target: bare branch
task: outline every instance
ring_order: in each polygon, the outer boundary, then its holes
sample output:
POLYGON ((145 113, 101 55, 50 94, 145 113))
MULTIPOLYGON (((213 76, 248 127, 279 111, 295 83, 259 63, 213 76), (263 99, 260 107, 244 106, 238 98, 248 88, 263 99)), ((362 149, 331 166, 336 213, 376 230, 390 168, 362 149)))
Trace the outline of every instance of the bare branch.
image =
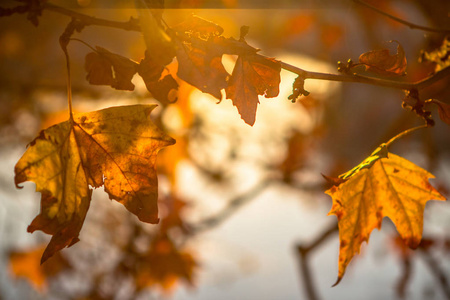
POLYGON ((260 182, 255 186, 248 191, 242 194, 237 196, 229 202, 227 206, 222 210, 214 216, 208 217, 200 221, 195 224, 190 225, 191 232, 194 234, 200 233, 200 232, 211 229, 221 224, 234 213, 245 204, 246 204, 255 198, 270 186, 274 181, 273 179, 265 179, 260 182))
POLYGON ((449 283, 447 277, 443 271, 439 264, 433 256, 427 250, 423 248, 418 248, 423 251, 421 251, 422 256, 425 262, 428 266, 433 275, 435 276, 444 294, 447 299, 450 299, 450 288, 449 283))
POLYGON ((309 300, 316 300, 320 299, 315 288, 312 278, 312 275, 309 264, 309 254, 322 244, 324 242, 338 231, 337 223, 334 223, 316 238, 313 242, 308 245, 301 244, 297 245, 297 251, 299 260, 301 277, 303 281, 303 286, 305 287, 307 296, 309 300))
POLYGON ((47 2, 43 2, 42 8, 47 10, 56 12, 82 21, 85 26, 92 25, 115 28, 130 31, 139 31, 141 30, 137 19, 130 17, 130 21, 124 22, 114 21, 90 16, 67 9, 47 2))
POLYGON ((358 75, 333 74, 327 73, 323 73, 307 71, 298 67, 289 64, 281 61, 282 68, 298 75, 306 79, 313 79, 333 81, 344 82, 350 82, 367 84, 371 85, 389 87, 397 89, 408 90, 416 89, 419 90, 424 88, 440 80, 445 77, 450 75, 450 67, 445 68, 426 78, 422 80, 415 82, 405 82, 389 80, 358 75))
POLYGON ((450 29, 446 29, 434 28, 418 25, 391 15, 373 6, 361 0, 351 0, 354 2, 361 5, 366 7, 380 14, 397 22, 405 25, 411 28, 412 29, 417 29, 430 32, 449 34, 450 33, 450 29))
MULTIPOLYGON (((422 89, 447 76, 450 75, 450 66, 420 81, 414 82, 405 82, 369 77, 358 75, 332 74, 308 71, 281 61, 282 68, 298 75, 305 79, 312 79, 333 81, 342 82, 351 82, 367 84, 371 85, 389 87, 397 89, 408 90, 416 89, 418 90, 422 89)), ((131 17, 129 21, 123 22, 114 21, 93 17, 64 8, 59 6, 44 2, 42 8, 69 16, 79 20, 86 26, 90 25, 94 25, 115 28, 130 31, 140 31, 139 23, 137 19, 131 17)), ((367 6, 368 4, 359 0, 352 0, 356 2, 367 6)), ((442 30, 438 32, 450 32, 450 30, 442 30)), ((414 25, 419 29, 418 25, 414 25)), ((374 9, 378 11, 375 7, 374 9)))

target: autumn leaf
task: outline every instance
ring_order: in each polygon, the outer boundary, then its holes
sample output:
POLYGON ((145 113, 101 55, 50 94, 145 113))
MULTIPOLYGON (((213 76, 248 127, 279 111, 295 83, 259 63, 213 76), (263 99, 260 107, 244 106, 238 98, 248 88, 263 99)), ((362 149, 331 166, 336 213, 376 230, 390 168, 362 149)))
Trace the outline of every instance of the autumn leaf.
POLYGON ((172 27, 173 30, 191 35, 194 35, 198 37, 206 39, 212 36, 219 36, 224 32, 223 28, 219 25, 215 23, 200 17, 192 13, 187 19, 177 25, 172 27))
POLYGON ((280 76, 281 66, 280 62, 271 58, 267 58, 257 55, 240 55, 237 60, 233 72, 226 89, 226 98, 232 100, 243 120, 252 127, 255 121, 257 106, 259 102, 258 95, 263 95, 268 98, 276 97, 279 93, 280 76))
POLYGON ((180 251, 167 235, 163 234, 163 235, 155 237, 152 242, 149 251, 139 258, 139 262, 136 266, 135 276, 136 284, 136 288, 140 290, 146 287, 156 286, 160 286, 163 290, 167 292, 171 290, 177 282, 181 279, 185 280, 187 283, 192 284, 194 271, 197 266, 196 262, 191 254, 185 251, 180 251))
POLYGON ((221 90, 227 86, 227 77, 229 76, 222 64, 222 55, 210 55, 206 52, 198 48, 194 48, 180 43, 177 52, 177 57, 179 65, 177 74, 179 78, 196 87, 203 92, 208 93, 220 100, 222 97, 221 90))
POLYGON ((161 218, 160 232, 167 233, 170 229, 174 228, 178 228, 184 233, 188 233, 189 229, 186 225, 184 219, 183 221, 182 215, 184 210, 188 205, 186 202, 174 195, 165 198, 161 203, 165 207, 166 215, 161 218))
POLYGON ((328 215, 335 214, 338 219, 340 244, 338 280, 335 285, 339 283, 343 277, 347 266, 355 254, 359 253, 362 241, 368 242, 371 231, 375 228, 381 229, 382 218, 388 217, 393 221, 401 237, 409 247, 414 248, 418 246, 422 237, 423 223, 423 213, 427 200, 446 200, 428 181, 433 175, 409 161, 389 152, 387 157, 380 157, 365 167, 360 168, 349 176, 347 181, 326 191, 333 199, 333 205, 328 215))
POLYGON ((398 44, 397 49, 397 53, 394 55, 390 55, 389 49, 374 50, 361 54, 359 58, 359 62, 365 65, 367 71, 372 71, 376 73, 381 75, 396 76, 404 75, 406 70, 407 63, 404 50, 402 46, 396 41, 389 41, 391 42, 395 42, 398 44))
POLYGON ((156 59, 161 66, 165 66, 171 62, 175 55, 175 47, 172 38, 167 33, 163 27, 162 21, 163 5, 164 1, 146 0, 137 0, 135 1, 138 12, 141 29, 147 49, 148 55, 153 58, 156 59))
POLYGON ((15 166, 15 180, 16 186, 25 181, 33 181, 36 185, 36 190, 42 194, 40 214, 34 219, 28 228, 29 233, 39 229, 53 236, 42 257, 42 263, 56 252, 77 242, 78 236, 90 205, 92 191, 90 187, 97 188, 103 185, 110 198, 121 203, 142 221, 152 223, 158 223, 157 194, 157 177, 155 167, 157 153, 162 147, 173 144, 174 140, 167 136, 152 123, 148 116, 156 105, 135 105, 133 106, 113 107, 98 111, 73 115, 73 119, 53 126, 41 132, 15 166))
POLYGON ((450 125, 450 105, 441 101, 433 99, 429 99, 431 100, 427 100, 426 103, 432 103, 438 106, 438 110, 439 116, 441 120, 449 125, 450 125))
POLYGON ((15 278, 23 278, 29 281, 38 291, 44 291, 47 285, 48 279, 57 275, 63 271, 71 268, 71 266, 67 260, 59 253, 58 253, 45 264, 41 266, 40 264, 40 260, 46 246, 34 248, 27 251, 14 251, 9 254, 9 263, 11 272, 15 278))
POLYGON ((131 81, 134 75, 137 71, 137 63, 127 58, 109 51, 101 47, 97 46, 95 52, 88 53, 85 58, 85 68, 88 73, 86 78, 90 84, 97 85, 109 85, 114 88, 120 90, 134 90, 134 85, 131 81))
POLYGON ((149 56, 148 51, 145 51, 145 57, 141 61, 137 67, 137 72, 142 78, 148 90, 156 100, 160 101, 162 104, 166 104, 176 102, 177 98, 178 84, 172 75, 168 74, 161 78, 162 75, 165 68, 159 64, 156 60, 149 56))

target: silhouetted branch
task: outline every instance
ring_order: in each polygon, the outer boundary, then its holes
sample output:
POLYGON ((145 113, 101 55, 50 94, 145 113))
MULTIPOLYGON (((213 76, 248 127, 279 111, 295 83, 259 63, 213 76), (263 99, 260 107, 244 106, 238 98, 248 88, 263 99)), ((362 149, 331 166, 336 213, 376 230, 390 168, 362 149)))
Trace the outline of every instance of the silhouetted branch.
POLYGON ((194 234, 200 233, 200 232, 211 229, 221 224, 234 213, 245 204, 246 204, 259 195, 271 185, 275 181, 272 179, 265 179, 260 182, 255 186, 248 191, 242 194, 237 196, 228 202, 227 206, 222 210, 215 215, 204 219, 194 224, 189 225, 190 231, 194 234))
POLYGON ((406 299, 406 290, 407 286, 410 281, 412 272, 412 261, 409 256, 406 256, 402 258, 402 274, 398 281, 396 285, 396 290, 398 297, 402 299, 406 299))
POLYGON ((417 29, 430 32, 449 34, 450 33, 450 29, 446 29, 434 28, 418 25, 405 20, 399 18, 385 12, 361 0, 351 0, 354 2, 361 5, 366 7, 384 16, 409 27, 412 29, 417 29))
POLYGON ((42 3, 42 8, 47 10, 56 12, 82 21, 85 26, 93 25, 114 28, 121 29, 129 31, 141 31, 138 20, 132 17, 131 16, 129 21, 125 22, 114 21, 95 17, 90 16, 80 13, 46 2, 42 3))
POLYGON ((300 76, 304 79, 312 79, 333 81, 342 82, 350 82, 367 84, 371 85, 388 87, 405 90, 410 90, 415 89, 419 90, 424 88, 440 80, 445 77, 450 75, 450 67, 445 68, 426 78, 422 80, 415 82, 405 82, 389 80, 358 75, 333 74, 307 71, 295 66, 288 64, 284 62, 281 62, 282 68, 296 74, 300 76))
MULTIPOLYGON (((353 82, 388 87, 405 90, 410 90, 415 89, 420 90, 445 77, 450 75, 450 66, 420 81, 414 82, 403 82, 369 77, 358 75, 333 74, 307 71, 298 67, 289 64, 281 61, 281 67, 284 69, 299 75, 304 79, 312 79, 345 82, 353 82)), ((86 26, 90 25, 94 25, 115 28, 130 31, 140 31, 139 20, 131 17, 129 21, 125 22, 112 21, 105 19, 93 17, 64 8, 50 3, 44 2, 41 8, 47 10, 63 14, 79 20, 86 26)), ((353 0, 354 2, 369 5, 359 0, 353 0)), ((438 32, 448 32, 444 30, 438 32)))
POLYGON ((418 248, 423 251, 421 251, 422 256, 425 262, 434 276, 435 276, 444 294, 447 299, 450 299, 450 287, 446 275, 441 268, 439 264, 427 250, 422 248, 418 248))
POLYGON ((312 275, 309 264, 309 256, 310 252, 314 250, 318 247, 330 237, 338 231, 337 223, 335 223, 327 229, 321 234, 311 243, 308 245, 301 244, 297 245, 297 251, 299 260, 301 277, 303 281, 303 285, 305 289, 308 300, 316 300, 320 299, 315 288, 312 278, 312 275))

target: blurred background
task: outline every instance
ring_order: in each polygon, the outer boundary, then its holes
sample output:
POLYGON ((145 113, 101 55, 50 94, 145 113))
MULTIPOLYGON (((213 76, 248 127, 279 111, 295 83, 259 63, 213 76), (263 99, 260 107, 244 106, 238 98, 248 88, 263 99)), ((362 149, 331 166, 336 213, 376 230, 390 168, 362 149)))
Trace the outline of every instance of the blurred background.
MULTIPOLYGON (((86 80, 84 57, 92 50, 75 40, 69 44, 74 108, 79 113, 115 106, 142 103, 160 104, 151 117, 178 143, 162 150, 158 156, 159 204, 161 221, 159 225, 144 224, 117 202, 109 200, 101 188, 96 190, 78 242, 39 267, 40 258, 50 237, 41 232, 27 233, 27 227, 39 212, 40 197, 33 183, 26 183, 21 191, 14 186, 14 165, 40 130, 68 119, 65 59, 57 41, 71 18, 51 11, 44 11, 36 27, 22 14, 0 17, 0 299, 376 299, 450 299, 450 208, 447 202, 428 202, 425 212, 423 243, 416 252, 402 246, 391 220, 384 219, 382 230, 371 233, 370 244, 363 244, 361 254, 354 257, 342 282, 331 288, 337 277, 339 243, 335 216, 326 216, 331 207, 331 198, 323 192, 329 187, 321 175, 337 176, 358 164, 379 145, 403 130, 424 123, 413 112, 402 108, 403 91, 353 83, 306 80, 305 87, 311 94, 294 103, 289 100, 295 75, 282 70, 279 97, 272 99, 261 98, 253 128, 243 122, 230 100, 218 101, 177 78, 179 89, 177 103, 157 103, 138 76, 133 79, 135 91, 118 91, 106 86, 92 86, 86 80)), ((352 1, 296 1, 260 2, 224 0, 216 1, 169 1, 163 17, 171 27, 194 13, 224 27, 224 36, 238 38, 241 25, 251 27, 245 40, 263 54, 310 71, 337 73, 337 61, 357 60, 360 54, 375 49, 390 48, 394 54, 396 45, 387 42, 395 39, 404 47, 408 62, 407 75, 397 80, 418 81, 435 71, 436 64, 418 61, 422 51, 433 51, 442 45, 445 35, 411 29, 352 1)), ((432 184, 448 198, 450 185, 450 127, 438 119, 436 110, 432 111, 437 126, 410 135, 395 143, 390 150, 435 174, 432 184)), ((417 24, 450 29, 450 3, 444 0, 420 1, 383 0, 367 2, 388 13, 417 24)), ((72 36, 92 46, 99 46, 136 61, 144 57, 145 45, 141 33, 88 25, 83 31, 72 36)), ((137 15, 132 2, 79 0, 50 2, 87 15, 124 22, 137 15)), ((448 77, 421 92, 422 99, 435 98, 450 104, 448 77)), ((231 74, 236 57, 223 56, 225 69, 231 74)), ((18 6, 19 2, 2 1, 1 8, 18 6)), ((176 72, 177 63, 175 59, 167 68, 176 72)))

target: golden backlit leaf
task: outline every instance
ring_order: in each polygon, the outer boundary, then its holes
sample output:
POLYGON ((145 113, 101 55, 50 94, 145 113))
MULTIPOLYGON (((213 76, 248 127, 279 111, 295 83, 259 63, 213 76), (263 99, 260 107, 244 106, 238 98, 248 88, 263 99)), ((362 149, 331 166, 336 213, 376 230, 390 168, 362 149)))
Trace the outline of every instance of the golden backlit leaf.
POLYGON ((263 95, 267 98, 278 97, 279 91, 281 64, 277 60, 256 55, 240 55, 237 60, 233 72, 226 89, 226 98, 232 100, 234 106, 236 106, 241 117, 246 123, 253 127, 255 121, 257 106, 259 102, 258 95, 263 95))
POLYGON ((376 73, 381 75, 396 76, 404 75, 406 70, 407 65, 407 61, 405 55, 403 47, 396 41, 390 41, 398 43, 397 49, 397 53, 394 55, 390 55, 389 49, 374 50, 361 54, 359 58, 359 62, 365 65, 367 71, 372 71, 376 73))
POLYGON ((174 140, 166 135, 151 122, 149 115, 156 105, 135 105, 133 106, 113 107, 98 111, 73 115, 73 119, 53 126, 41 132, 15 166, 15 182, 17 186, 24 181, 35 181, 37 191, 42 193, 40 214, 35 218, 28 228, 29 232, 41 230, 53 236, 42 258, 43 262, 58 251, 77 242, 80 231, 90 204, 92 191, 90 187, 97 188, 103 185, 110 198, 118 201, 143 222, 158 223, 157 194, 157 177, 155 167, 157 152, 165 146, 173 144, 174 140))
POLYGON ((85 60, 85 68, 88 73, 86 77, 90 84, 97 85, 109 85, 114 88, 120 90, 134 90, 134 85, 131 80, 137 71, 137 63, 127 58, 109 51, 101 47, 97 46, 96 48, 96 52, 87 53, 85 60))
POLYGON ((343 277, 347 266, 355 254, 359 253, 362 241, 368 242, 371 231, 375 228, 381 229, 382 218, 388 217, 393 221, 402 239, 409 247, 414 248, 418 246, 422 238, 423 222, 423 214, 426 202, 430 200, 446 200, 428 181, 433 175, 409 161, 389 152, 387 157, 377 159, 371 165, 365 168, 361 168, 350 176, 347 181, 326 191, 333 198, 333 205, 328 215, 335 214, 338 219, 340 244, 338 279, 336 285, 343 277))
POLYGON ((40 260, 45 248, 45 246, 25 251, 22 252, 16 251, 9 253, 9 260, 10 268, 12 275, 16 278, 22 278, 27 279, 38 291, 44 291, 47 285, 47 280, 63 271, 71 268, 69 263, 59 252, 54 256, 44 265, 40 265, 40 260))

